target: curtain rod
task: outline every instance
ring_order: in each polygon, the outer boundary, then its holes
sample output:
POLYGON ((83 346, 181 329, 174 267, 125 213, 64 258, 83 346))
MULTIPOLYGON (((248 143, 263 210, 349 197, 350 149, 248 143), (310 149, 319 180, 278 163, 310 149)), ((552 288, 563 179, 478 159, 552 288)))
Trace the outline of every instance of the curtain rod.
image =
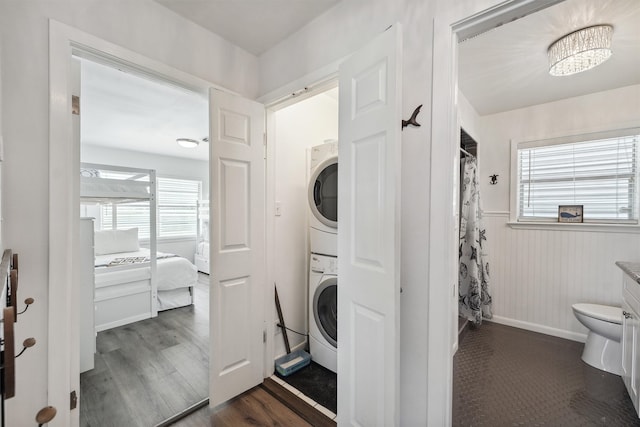
POLYGON ((460 151, 467 155, 472 156, 470 157, 475 157, 475 156, 461 147, 460 146, 460 151))

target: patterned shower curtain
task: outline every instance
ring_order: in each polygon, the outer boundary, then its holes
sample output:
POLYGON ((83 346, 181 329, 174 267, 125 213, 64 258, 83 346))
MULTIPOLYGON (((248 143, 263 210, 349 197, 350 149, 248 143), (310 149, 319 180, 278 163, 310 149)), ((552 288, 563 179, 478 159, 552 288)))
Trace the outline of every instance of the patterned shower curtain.
POLYGON ((461 177, 461 200, 459 262, 459 316, 468 319, 477 325, 481 324, 483 318, 492 318, 491 305, 492 300, 488 290, 489 283, 489 265, 486 248, 486 231, 483 224, 480 202, 479 187, 477 176, 477 161, 475 157, 467 156, 464 163, 463 173, 461 177))

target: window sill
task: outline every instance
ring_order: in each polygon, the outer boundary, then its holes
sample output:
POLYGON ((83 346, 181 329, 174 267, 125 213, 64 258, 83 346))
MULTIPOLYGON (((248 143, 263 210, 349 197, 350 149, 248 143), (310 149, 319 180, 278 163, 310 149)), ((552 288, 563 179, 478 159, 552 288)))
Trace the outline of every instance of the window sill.
POLYGON ((634 224, 607 224, 585 223, 569 223, 547 222, 515 222, 511 221, 506 224, 513 229, 529 229, 542 230, 565 231, 594 232, 621 233, 631 233, 640 234, 640 225, 634 224))
MULTIPOLYGON (((179 243, 184 242, 197 241, 196 237, 194 236, 188 236, 190 237, 184 236, 186 237, 158 237, 156 241, 158 242, 156 243, 179 243)), ((139 243, 148 245, 150 243, 150 239, 148 238, 142 238, 144 239, 139 239, 139 243)))

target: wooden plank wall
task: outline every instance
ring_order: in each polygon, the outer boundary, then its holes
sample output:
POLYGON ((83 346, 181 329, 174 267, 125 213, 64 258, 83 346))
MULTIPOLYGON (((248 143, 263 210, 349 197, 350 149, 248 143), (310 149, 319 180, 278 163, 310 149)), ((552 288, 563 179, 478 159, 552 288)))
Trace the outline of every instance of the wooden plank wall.
POLYGON ((619 260, 640 261, 640 234, 632 233, 529 229, 515 229, 508 226, 509 217, 507 212, 485 212, 484 220, 487 231, 491 281, 490 289, 493 299, 493 313, 497 322, 520 327, 584 342, 587 330, 575 318, 570 305, 579 302, 587 302, 620 306, 622 298, 622 272, 614 263, 619 260))

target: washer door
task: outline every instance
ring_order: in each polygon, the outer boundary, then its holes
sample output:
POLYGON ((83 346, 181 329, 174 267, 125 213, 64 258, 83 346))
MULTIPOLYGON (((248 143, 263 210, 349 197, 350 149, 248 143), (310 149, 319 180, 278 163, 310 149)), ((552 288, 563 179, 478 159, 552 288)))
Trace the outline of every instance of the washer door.
POLYGON ((338 185, 338 160, 337 156, 333 156, 320 163, 315 169, 311 177, 309 188, 309 200, 311 211, 318 220, 329 227, 337 228, 338 185))
POLYGON ((322 281, 316 289, 313 301, 313 311, 316 324, 320 332, 327 341, 335 348, 337 348, 337 278, 333 277, 322 281))

